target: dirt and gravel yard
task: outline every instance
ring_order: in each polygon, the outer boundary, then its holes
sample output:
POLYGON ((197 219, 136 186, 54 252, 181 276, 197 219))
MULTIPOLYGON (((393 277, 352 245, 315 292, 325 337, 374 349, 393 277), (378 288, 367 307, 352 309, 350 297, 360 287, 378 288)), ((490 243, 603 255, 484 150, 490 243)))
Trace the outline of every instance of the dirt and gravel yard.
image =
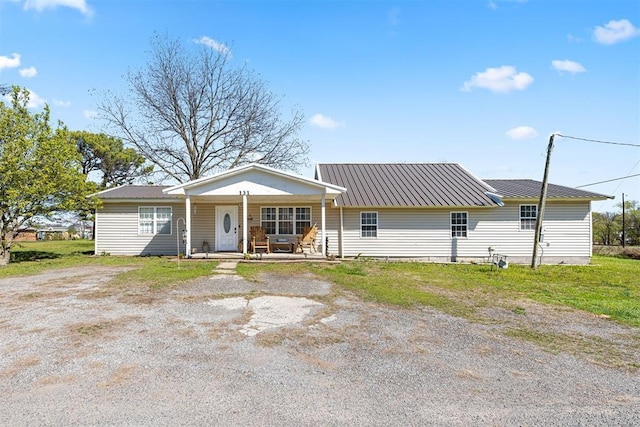
MULTIPOLYGON (((504 334, 505 322, 524 321, 513 313, 492 313, 504 322, 472 322, 428 309, 401 309, 366 303, 333 291, 331 284, 306 276, 262 276, 260 282, 248 282, 236 275, 214 275, 165 290, 113 286, 109 280, 124 269, 92 266, 52 271, 32 277, 0 279, 0 425, 514 425, 640 425, 640 376, 637 370, 607 367, 563 352, 554 354, 504 334)), ((637 348, 638 330, 569 311, 560 318, 546 320, 550 329, 580 331, 589 336, 618 337, 621 348, 637 348)), ((526 309, 532 319, 545 316, 544 307, 529 303, 526 309)))

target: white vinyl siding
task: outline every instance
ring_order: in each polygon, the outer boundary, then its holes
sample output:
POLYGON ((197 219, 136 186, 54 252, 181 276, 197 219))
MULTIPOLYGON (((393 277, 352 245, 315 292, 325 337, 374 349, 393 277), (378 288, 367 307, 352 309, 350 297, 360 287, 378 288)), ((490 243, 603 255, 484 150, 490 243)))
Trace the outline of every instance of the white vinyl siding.
MULTIPOLYGON (((427 208, 377 208, 377 235, 375 239, 361 237, 361 210, 356 208, 343 208, 343 235, 339 236, 340 224, 340 209, 327 207, 326 212, 328 249, 326 253, 339 255, 341 237, 345 256, 361 256, 422 259, 429 261, 450 261, 453 257, 459 261, 485 259, 488 255, 487 247, 492 246, 497 253, 506 254, 510 262, 530 263, 533 244, 533 234, 520 231, 520 204, 507 201, 505 207, 468 209, 466 239, 451 239, 450 209, 427 208)), ((107 202, 98 210, 96 225, 96 254, 109 253, 116 255, 176 255, 176 235, 142 235, 138 234, 140 203, 121 203, 107 202)), ((542 229, 545 237, 540 251, 544 262, 588 262, 591 255, 591 240, 590 205, 589 201, 573 202, 551 202, 547 203, 542 229)), ((215 204, 197 201, 197 210, 192 203, 191 239, 193 247, 200 251, 205 240, 211 248, 215 248, 215 204)), ((165 204, 172 209, 172 229, 181 230, 183 225, 177 228, 177 218, 185 218, 184 200, 165 204)), ((248 203, 249 226, 261 224, 261 205, 248 203)), ((311 226, 316 223, 318 227, 318 244, 324 244, 321 240, 320 203, 307 206, 317 217, 310 217, 311 226)), ((238 225, 242 225, 242 211, 240 207, 238 225)), ((243 237, 240 229, 237 236, 243 237)), ((292 207, 283 203, 283 207, 292 207)))
MULTIPOLYGON (((377 239, 360 239, 360 210, 343 208, 344 256, 357 256, 415 258, 434 261, 467 260, 482 260, 488 256, 488 246, 493 247, 496 252, 508 255, 510 261, 528 263, 532 254, 533 236, 529 233, 520 233, 519 204, 508 203, 503 207, 469 210, 467 218, 467 239, 451 239, 450 211, 443 209, 418 209, 414 208, 394 209, 378 209, 378 222, 377 239)), ((542 256, 550 262, 587 262, 591 255, 589 201, 568 203, 548 202, 543 223, 545 239, 542 256)), ((329 253, 338 254, 339 246, 338 235, 332 231, 339 229, 339 209, 330 209, 328 219, 329 253)))
MULTIPOLYGON (((97 254, 108 253, 114 255, 173 255, 177 254, 175 233, 169 234, 140 234, 140 207, 155 208, 156 204, 145 206, 140 203, 115 203, 103 202, 102 206, 97 212, 95 249, 97 254)), ((184 202, 170 203, 162 206, 171 209, 171 222, 169 226, 173 229, 176 225, 177 218, 185 216, 184 202)), ((159 226, 163 226, 162 219, 159 226)))
MULTIPOLYGON (((196 250, 194 253, 204 252, 204 242, 206 241, 208 246, 209 252, 215 252, 215 205, 212 203, 204 203, 199 201, 191 205, 191 247, 196 250)), ((179 222, 182 228, 182 221, 179 222)))

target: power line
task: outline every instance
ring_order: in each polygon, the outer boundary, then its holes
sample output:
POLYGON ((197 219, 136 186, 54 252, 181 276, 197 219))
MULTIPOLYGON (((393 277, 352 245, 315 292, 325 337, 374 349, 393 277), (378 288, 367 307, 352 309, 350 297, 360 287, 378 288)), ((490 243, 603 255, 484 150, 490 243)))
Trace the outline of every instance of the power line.
POLYGON ((581 188, 596 185, 615 181, 622 180, 633 177, 640 176, 640 174, 633 174, 635 175, 630 175, 618 178, 612 179, 607 180, 589 184, 578 186, 574 188, 581 188))
POLYGON ((555 134, 558 136, 571 139, 584 141, 589 142, 597 143, 614 145, 627 146, 636 147, 640 148, 640 144, 635 144, 618 142, 608 141, 599 140, 584 138, 571 136, 560 134, 555 134))
MULTIPOLYGON (((640 163, 640 161, 639 159, 627 174, 631 174, 640 163)), ((615 194, 619 189, 622 184, 622 183, 623 182, 619 183, 617 187, 615 188, 614 193, 615 194)))

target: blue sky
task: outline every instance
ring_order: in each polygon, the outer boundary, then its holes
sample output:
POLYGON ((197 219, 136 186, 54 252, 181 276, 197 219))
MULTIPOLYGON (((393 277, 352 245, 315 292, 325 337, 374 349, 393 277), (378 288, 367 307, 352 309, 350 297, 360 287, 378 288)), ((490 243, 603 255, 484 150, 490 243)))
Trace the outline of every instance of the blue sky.
MULTIPOLYGON (((487 1, 272 1, 0 0, 0 82, 28 87, 34 94, 34 111, 48 102, 53 116, 75 130, 101 131, 101 123, 95 116, 99 99, 90 94, 94 90, 125 91, 124 73, 142 67, 154 32, 166 33, 191 44, 200 41, 230 49, 234 62, 247 64, 269 82, 271 90, 284 96, 282 107, 284 117, 295 105, 304 111, 307 121, 301 136, 311 143, 310 162, 459 162, 480 178, 542 178, 548 138, 552 132, 598 140, 640 144, 640 3, 636 1, 567 1, 557 0, 487 1)), ((591 143, 557 137, 551 163, 550 182, 578 186, 640 173, 640 148, 591 143)), ((593 205, 597 211, 613 210, 623 191, 629 199, 640 200, 640 176, 584 189, 616 196, 616 200, 593 205)), ((313 175, 312 166, 301 173, 313 175)))

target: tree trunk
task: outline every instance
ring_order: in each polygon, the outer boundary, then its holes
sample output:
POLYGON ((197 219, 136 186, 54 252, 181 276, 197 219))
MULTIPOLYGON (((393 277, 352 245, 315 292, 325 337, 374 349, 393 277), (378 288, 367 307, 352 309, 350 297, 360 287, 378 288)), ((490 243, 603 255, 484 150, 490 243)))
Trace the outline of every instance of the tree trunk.
POLYGON ((0 267, 8 265, 10 261, 10 252, 11 251, 8 250, 0 252, 0 267))

